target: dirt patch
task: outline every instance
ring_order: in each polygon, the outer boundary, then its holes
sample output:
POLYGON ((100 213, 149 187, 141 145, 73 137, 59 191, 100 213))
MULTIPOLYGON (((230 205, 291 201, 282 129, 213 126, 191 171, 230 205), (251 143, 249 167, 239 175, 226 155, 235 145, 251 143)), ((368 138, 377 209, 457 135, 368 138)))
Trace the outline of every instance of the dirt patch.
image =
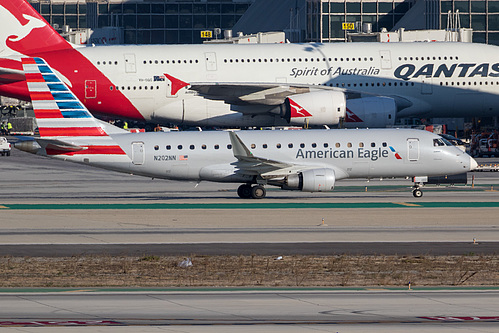
POLYGON ((185 257, 167 257, 151 255, 140 257, 83 256, 79 257, 50 258, 28 257, 24 258, 12 257, 0 257, 0 287, 206 287, 311 287, 368 286, 405 286, 410 282, 414 286, 499 286, 499 256, 350 256, 346 255, 334 256, 291 256, 280 259, 263 256, 190 256, 192 266, 184 268, 178 266, 185 257))

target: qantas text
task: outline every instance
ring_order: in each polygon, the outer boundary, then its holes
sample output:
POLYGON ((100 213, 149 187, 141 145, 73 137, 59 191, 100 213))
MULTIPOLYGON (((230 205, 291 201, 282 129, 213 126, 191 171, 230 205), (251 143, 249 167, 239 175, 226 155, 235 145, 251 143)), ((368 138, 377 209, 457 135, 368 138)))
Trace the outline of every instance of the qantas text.
POLYGON ((479 64, 473 63, 463 63, 459 64, 443 64, 439 65, 433 64, 426 64, 420 67, 417 67, 412 64, 404 64, 396 68, 394 72, 394 76, 404 80, 409 80, 413 78, 424 77, 445 77, 449 78, 454 76, 455 74, 459 77, 473 77, 477 76, 482 77, 499 77, 499 63, 492 64, 486 63, 479 64))
POLYGON ((385 149, 380 148, 376 149, 372 149, 358 148, 356 151, 352 150, 334 150, 331 148, 328 150, 306 150, 298 149, 295 159, 322 159, 335 158, 339 159, 348 158, 353 158, 355 157, 361 159, 369 159, 374 162, 380 158, 387 158, 389 155, 389 151, 385 149))

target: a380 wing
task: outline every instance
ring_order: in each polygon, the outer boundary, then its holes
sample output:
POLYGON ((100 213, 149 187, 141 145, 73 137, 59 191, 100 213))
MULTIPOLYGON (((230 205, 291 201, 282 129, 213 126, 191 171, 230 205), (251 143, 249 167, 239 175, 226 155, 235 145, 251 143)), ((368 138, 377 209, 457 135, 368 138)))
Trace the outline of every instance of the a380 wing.
POLYGON ((256 83, 192 83, 188 89, 198 92, 198 94, 208 99, 217 100, 222 100, 228 103, 236 105, 254 105, 252 104, 275 106, 282 104, 288 96, 297 94, 306 93, 313 90, 326 89, 333 90, 337 88, 321 86, 297 85, 276 84, 256 83))

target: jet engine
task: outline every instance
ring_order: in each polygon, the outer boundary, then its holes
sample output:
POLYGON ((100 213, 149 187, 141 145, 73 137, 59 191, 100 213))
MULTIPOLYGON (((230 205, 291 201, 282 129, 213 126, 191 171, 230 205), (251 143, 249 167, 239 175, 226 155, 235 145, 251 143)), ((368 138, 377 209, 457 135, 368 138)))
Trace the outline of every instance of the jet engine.
POLYGON ((341 118, 345 118, 346 114, 346 101, 345 94, 341 92, 325 90, 323 91, 317 91, 289 96, 285 100, 284 107, 282 111, 281 116, 293 125, 335 125, 339 123, 341 118))
MULTIPOLYGON (((287 176, 284 178, 283 183, 279 184, 284 190, 298 190, 308 192, 317 192, 330 191, 334 189, 335 181, 335 175, 334 170, 326 168, 322 168, 318 169, 311 169, 287 176)), ((269 184, 273 184, 270 181, 269 184)))
POLYGON ((394 99, 387 97, 368 97, 364 98, 352 99, 347 100, 346 115, 344 126, 348 128, 385 127, 394 125, 396 118, 397 107, 394 99))

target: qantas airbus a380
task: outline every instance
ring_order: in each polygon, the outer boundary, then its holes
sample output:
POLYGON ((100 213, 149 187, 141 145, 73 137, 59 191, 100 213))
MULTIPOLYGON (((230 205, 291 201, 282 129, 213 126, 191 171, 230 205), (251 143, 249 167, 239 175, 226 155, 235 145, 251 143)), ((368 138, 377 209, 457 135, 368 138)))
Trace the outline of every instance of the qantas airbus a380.
POLYGON ((0 95, 30 100, 21 63, 22 56, 41 57, 61 75, 72 91, 92 113, 151 122, 214 126, 333 125, 344 119, 347 127, 383 127, 394 124, 396 118, 410 116, 427 117, 499 116, 499 48, 495 46, 464 43, 362 43, 304 44, 203 45, 77 46, 67 43, 25 0, 4 0, 0 4, 0 95))

